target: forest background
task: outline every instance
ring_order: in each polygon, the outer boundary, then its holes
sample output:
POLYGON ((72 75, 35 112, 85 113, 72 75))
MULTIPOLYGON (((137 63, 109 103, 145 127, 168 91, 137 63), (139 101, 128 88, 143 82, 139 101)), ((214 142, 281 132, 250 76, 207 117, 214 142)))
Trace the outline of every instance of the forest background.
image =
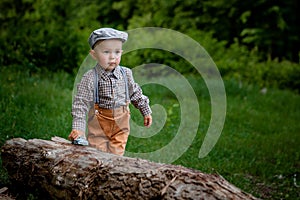
MULTIPOLYGON (((227 112, 226 121, 222 135, 215 148, 205 159, 199 160, 197 154, 210 118, 210 99, 204 81, 196 77, 198 73, 192 65, 178 55, 155 49, 145 49, 126 54, 122 59, 122 65, 132 67, 147 63, 161 63, 172 67, 188 79, 199 99, 202 117, 196 140, 188 151, 174 163, 198 169, 210 173, 219 173, 231 182, 248 192, 265 199, 299 199, 300 156, 299 152, 300 132, 300 95, 300 51, 299 0, 262 0, 252 1, 230 0, 226 1, 220 0, 105 0, 62 0, 58 1, 44 0, 1 0, 0 5, 0 79, 0 110, 0 146, 7 140, 14 137, 35 138, 35 137, 48 139, 54 135, 66 136, 70 130, 70 122, 71 94, 75 77, 89 50, 87 39, 91 31, 100 27, 110 27, 126 31, 143 27, 159 27, 175 30, 192 38, 204 47, 216 64, 225 83, 227 99, 227 112)), ((169 141, 180 122, 178 104, 173 94, 162 88, 146 86, 147 94, 153 102, 161 100, 168 114, 168 122, 164 135, 150 141, 142 141, 131 138, 128 149, 139 152, 142 147, 147 150, 152 150, 169 141)), ((10 184, 5 170, 0 168, 0 186, 10 184)))
MULTIPOLYGON (((299 33, 299 4, 298 0, 274 1, 269 0, 249 1, 230 0, 225 2, 220 0, 207 1, 192 0, 184 1, 150 0, 144 1, 140 0, 102 1, 78 1, 64 0, 57 2, 45 0, 36 1, 32 0, 3 0, 0 4, 1 13, 0 18, 1 25, 0 41, 1 45, 0 54, 0 66, 18 65, 26 68, 31 71, 36 71, 41 68, 46 68, 53 72, 61 70, 71 73, 75 73, 88 52, 87 38, 92 30, 101 27, 111 27, 123 30, 145 27, 161 27, 175 30, 188 35, 202 45, 212 57, 224 78, 231 77, 247 82, 257 83, 261 86, 285 88, 296 90, 300 89, 299 48, 300 44, 299 33)), ((160 52, 150 54, 146 51, 131 58, 129 63, 123 63, 133 66, 141 61, 154 62, 163 62, 181 72, 188 73, 193 72, 193 67, 182 67, 178 64, 181 60, 171 55, 162 56, 160 52)))

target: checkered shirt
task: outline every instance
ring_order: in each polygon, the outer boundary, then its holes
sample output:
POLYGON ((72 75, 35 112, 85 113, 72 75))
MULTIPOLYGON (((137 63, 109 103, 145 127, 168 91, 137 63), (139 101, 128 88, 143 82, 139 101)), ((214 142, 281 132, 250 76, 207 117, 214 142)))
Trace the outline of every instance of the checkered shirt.
MULTIPOLYGON (((125 82, 122 75, 120 66, 116 67, 113 72, 107 72, 97 65, 96 70, 98 74, 99 100, 99 106, 102 108, 111 109, 115 109, 121 106, 126 105, 126 101, 125 82)), ((93 68, 84 74, 80 82, 77 86, 77 93, 74 99, 72 106, 72 111, 71 113, 73 118, 72 127, 73 130, 81 130, 85 132, 86 126, 86 117, 89 110, 94 104, 94 89, 95 73, 93 68)), ((149 105, 149 100, 147 96, 143 95, 141 87, 136 83, 133 78, 132 72, 129 68, 123 67, 128 80, 128 86, 130 101, 141 113, 144 116, 151 114, 151 109, 149 105)))

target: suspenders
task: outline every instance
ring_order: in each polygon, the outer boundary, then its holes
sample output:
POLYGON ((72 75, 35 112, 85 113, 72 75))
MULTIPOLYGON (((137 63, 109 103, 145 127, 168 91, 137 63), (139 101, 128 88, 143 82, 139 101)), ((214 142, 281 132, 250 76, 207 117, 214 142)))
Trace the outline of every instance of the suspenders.
POLYGON ((98 74, 96 70, 96 66, 94 69, 95 76, 94 81, 94 103, 95 103, 99 104, 100 103, 99 101, 99 97, 98 82, 98 74))
POLYGON ((125 80, 125 94, 126 92, 125 101, 126 105, 129 100, 129 95, 128 84, 128 80, 125 72, 123 68, 121 66, 120 68, 121 72, 123 76, 124 82, 125 80))
MULTIPOLYGON (((99 80, 98 74, 96 70, 96 66, 94 69, 95 76, 94 81, 94 102, 98 104, 100 103, 99 98, 98 79, 99 80)), ((126 92, 125 100, 125 104, 126 102, 126 105, 129 100, 129 99, 128 82, 125 71, 124 71, 123 67, 120 67, 120 70, 122 74, 123 78, 125 82, 125 94, 126 92)))

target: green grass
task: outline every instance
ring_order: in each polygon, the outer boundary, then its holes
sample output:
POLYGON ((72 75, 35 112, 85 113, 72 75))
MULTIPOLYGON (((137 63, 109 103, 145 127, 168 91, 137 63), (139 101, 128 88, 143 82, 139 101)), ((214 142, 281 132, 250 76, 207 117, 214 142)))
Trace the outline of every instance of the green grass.
POLYGON ((0 117, 1 123, 0 129, 1 133, 1 144, 3 144, 4 140, 15 137, 34 138, 49 138, 53 135, 66 135, 70 128, 70 122, 71 118, 70 114, 71 96, 71 91, 68 82, 68 87, 62 84, 62 80, 66 80, 70 79, 67 75, 62 73, 53 75, 31 75, 25 72, 20 71, 16 72, 12 72, 6 69, 1 69, 1 85, 0 89, 1 101, 0 103, 1 113, 0 117))
MULTIPOLYGON (((203 81, 195 76, 188 76, 188 80, 192 85, 198 97, 201 114, 200 123, 197 135, 189 149, 173 163, 197 169, 207 173, 218 173, 235 185, 256 196, 265 199, 297 199, 300 195, 300 190, 296 186, 300 186, 300 122, 300 95, 291 92, 274 89, 268 89, 266 94, 261 94, 258 87, 250 85, 241 85, 232 80, 225 81, 227 100, 227 111, 226 120, 222 134, 213 150, 203 159, 198 158, 199 151, 210 121, 210 97, 203 81)), ((26 139, 35 138, 49 139, 55 135, 63 137, 67 137, 71 129, 71 107, 73 78, 64 73, 48 74, 30 74, 25 71, 18 71, 2 67, 0 71, 0 112, 0 145, 2 146, 6 140, 17 137, 22 137, 26 139)), ((163 105, 168 116, 165 125, 159 133, 148 139, 130 137, 126 148, 132 152, 149 152, 162 147, 167 144, 175 137, 180 120, 180 106, 174 94, 166 88, 158 85, 143 85, 144 93, 150 97, 152 104, 158 104, 163 105)), ((0 168, 0 186, 9 183, 5 169, 0 168)), ((132 118, 137 124, 142 124, 141 115, 132 107, 132 118)))

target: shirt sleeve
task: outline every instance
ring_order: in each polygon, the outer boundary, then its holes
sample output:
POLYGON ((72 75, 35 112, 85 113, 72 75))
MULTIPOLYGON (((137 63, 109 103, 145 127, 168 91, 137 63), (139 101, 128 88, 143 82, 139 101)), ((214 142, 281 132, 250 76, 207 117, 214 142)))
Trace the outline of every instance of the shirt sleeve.
POLYGON ((152 113, 151 109, 149 105, 149 99, 147 96, 143 95, 141 87, 135 82, 131 70, 127 68, 126 73, 128 77, 129 92, 130 98, 131 103, 140 111, 143 116, 146 116, 151 114, 152 113))
POLYGON ((91 70, 84 74, 81 80, 77 86, 77 92, 72 105, 72 110, 71 114, 73 118, 72 125, 72 129, 79 130, 85 132, 86 128, 86 118, 88 111, 90 107, 93 103, 94 78, 94 74, 93 70, 91 70))

